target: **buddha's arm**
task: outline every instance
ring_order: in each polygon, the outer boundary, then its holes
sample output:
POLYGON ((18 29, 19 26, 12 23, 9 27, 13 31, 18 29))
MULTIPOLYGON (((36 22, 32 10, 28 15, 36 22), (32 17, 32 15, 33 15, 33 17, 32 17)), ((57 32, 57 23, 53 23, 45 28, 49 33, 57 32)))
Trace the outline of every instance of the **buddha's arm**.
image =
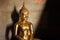
POLYGON ((33 39, 33 25, 31 23, 31 40, 33 39))
POLYGON ((33 35, 33 25, 31 23, 31 32, 33 35))

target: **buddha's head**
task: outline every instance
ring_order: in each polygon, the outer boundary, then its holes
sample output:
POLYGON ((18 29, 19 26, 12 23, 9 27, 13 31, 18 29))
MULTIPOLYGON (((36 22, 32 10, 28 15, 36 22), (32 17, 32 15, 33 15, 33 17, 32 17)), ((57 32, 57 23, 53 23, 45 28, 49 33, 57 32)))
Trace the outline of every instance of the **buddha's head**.
POLYGON ((29 15, 29 11, 28 10, 25 6, 24 2, 23 1, 23 5, 20 11, 19 10, 20 19, 23 20, 27 20, 29 15))

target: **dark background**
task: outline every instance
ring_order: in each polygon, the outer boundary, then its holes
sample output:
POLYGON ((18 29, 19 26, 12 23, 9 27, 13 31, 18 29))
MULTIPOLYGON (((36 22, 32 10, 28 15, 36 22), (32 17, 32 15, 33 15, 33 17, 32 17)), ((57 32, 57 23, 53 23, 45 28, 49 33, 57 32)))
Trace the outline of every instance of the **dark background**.
POLYGON ((37 38, 39 38, 43 40, 48 40, 46 39, 51 40, 53 39, 54 40, 59 40, 60 38, 59 39, 60 33, 60 14, 59 16, 60 12, 60 8, 59 4, 60 6, 60 1, 58 0, 47 0, 46 5, 41 18, 41 22, 39 22, 39 26, 38 24, 37 29, 34 37, 37 38))

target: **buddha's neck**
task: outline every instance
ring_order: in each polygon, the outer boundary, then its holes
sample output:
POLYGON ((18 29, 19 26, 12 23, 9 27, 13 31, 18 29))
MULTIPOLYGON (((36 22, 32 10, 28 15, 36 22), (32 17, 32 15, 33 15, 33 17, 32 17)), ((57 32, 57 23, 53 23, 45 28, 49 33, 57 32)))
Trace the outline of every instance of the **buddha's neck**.
POLYGON ((26 23, 28 21, 26 20, 22 20, 21 18, 20 22, 26 23))

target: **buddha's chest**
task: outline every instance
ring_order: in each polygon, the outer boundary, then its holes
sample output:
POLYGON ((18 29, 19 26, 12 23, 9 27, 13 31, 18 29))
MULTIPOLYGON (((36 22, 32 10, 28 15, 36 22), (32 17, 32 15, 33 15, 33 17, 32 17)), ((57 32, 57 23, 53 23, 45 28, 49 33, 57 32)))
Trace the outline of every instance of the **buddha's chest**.
POLYGON ((25 35, 30 35, 30 27, 27 25, 25 25, 21 27, 24 34, 25 35))
POLYGON ((20 33, 22 33, 24 35, 30 35, 30 26, 27 24, 22 24, 24 25, 20 25, 20 30, 21 28, 20 33))
POLYGON ((21 26, 22 30, 29 30, 30 28, 31 27, 27 24, 22 24, 21 26))
POLYGON ((25 30, 29 30, 29 26, 22 26, 22 29, 25 30))

